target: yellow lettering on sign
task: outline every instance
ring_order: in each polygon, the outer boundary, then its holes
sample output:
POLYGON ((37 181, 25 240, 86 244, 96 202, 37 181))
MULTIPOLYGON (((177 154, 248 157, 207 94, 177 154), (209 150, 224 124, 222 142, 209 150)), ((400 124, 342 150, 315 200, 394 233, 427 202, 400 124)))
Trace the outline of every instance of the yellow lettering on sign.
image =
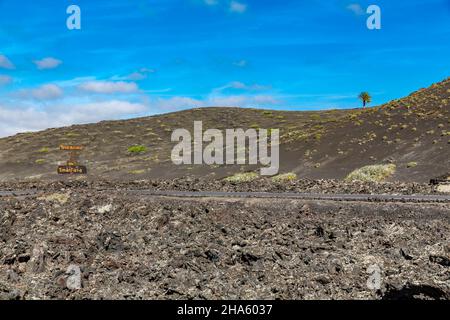
POLYGON ((72 151, 81 150, 83 149, 83 146, 67 145, 60 145, 60 150, 72 151))

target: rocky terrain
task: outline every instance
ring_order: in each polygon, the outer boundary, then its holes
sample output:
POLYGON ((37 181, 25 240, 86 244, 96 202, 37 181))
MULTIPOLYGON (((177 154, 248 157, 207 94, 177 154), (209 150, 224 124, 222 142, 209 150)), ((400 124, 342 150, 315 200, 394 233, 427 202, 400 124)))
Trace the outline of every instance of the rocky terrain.
POLYGON ((63 189, 69 189, 125 190, 196 191, 250 192, 287 192, 310 193, 341 194, 378 194, 409 195, 420 194, 424 195, 429 194, 441 194, 434 185, 429 183, 379 182, 371 182, 353 181, 349 182, 337 180, 315 180, 305 179, 274 182, 269 178, 259 178, 252 181, 235 183, 224 180, 211 180, 185 177, 171 180, 160 179, 156 180, 138 180, 126 182, 118 180, 108 180, 86 181, 76 179, 63 181, 38 181, 40 180, 21 182, 0 182, 0 190, 52 190, 57 191, 63 189))
POLYGON ((135 185, 116 186, 116 190, 101 190, 100 183, 94 187, 88 183, 41 185, 39 194, 25 197, 0 197, 0 299, 296 299, 450 299, 450 203, 386 203, 243 199, 171 199, 127 194, 120 188, 135 188, 135 185), (380 273, 379 287, 370 284, 378 269, 380 273))

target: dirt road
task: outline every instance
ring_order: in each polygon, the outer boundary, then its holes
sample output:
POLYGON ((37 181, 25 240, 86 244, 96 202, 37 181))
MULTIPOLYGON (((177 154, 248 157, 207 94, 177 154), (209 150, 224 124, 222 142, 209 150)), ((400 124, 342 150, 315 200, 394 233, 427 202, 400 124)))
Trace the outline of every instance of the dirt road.
MULTIPOLYGON (((430 203, 434 202, 445 203, 450 203, 450 195, 399 195, 377 194, 330 194, 308 193, 280 192, 231 192, 209 191, 201 191, 151 190, 122 190, 127 194, 139 196, 152 196, 178 198, 232 198, 265 199, 286 199, 309 200, 344 201, 390 202, 415 203, 430 203)), ((14 190, 4 191, 0 190, 0 197, 13 196, 32 196, 40 193, 40 190, 14 190)), ((117 190, 100 189, 95 192, 113 192, 117 190)))

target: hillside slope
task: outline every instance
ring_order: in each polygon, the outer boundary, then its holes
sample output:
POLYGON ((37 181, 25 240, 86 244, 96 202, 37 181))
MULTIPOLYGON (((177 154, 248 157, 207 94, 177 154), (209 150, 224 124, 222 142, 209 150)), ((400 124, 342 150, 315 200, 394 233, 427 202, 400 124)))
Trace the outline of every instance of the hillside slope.
MULTIPOLYGON (((389 180, 424 182, 450 171, 450 78, 426 89, 422 89, 405 98, 372 108, 348 110, 334 110, 315 112, 294 112, 233 108, 202 108, 149 117, 119 121, 106 121, 95 124, 80 125, 22 134, 0 139, 0 181, 43 179, 68 179, 56 174, 56 166, 65 162, 68 157, 67 153, 58 149, 60 144, 80 144, 86 146, 79 159, 89 170, 88 179, 110 179, 133 180, 152 178, 172 178, 190 175, 211 178, 222 178, 239 171, 254 170, 256 166, 173 166, 169 154, 175 144, 170 141, 171 132, 178 127, 193 130, 194 120, 202 120, 204 130, 210 128, 224 129, 229 128, 279 128, 281 132, 280 172, 296 172, 299 178, 328 179, 342 179, 355 169, 372 164, 395 163, 398 170, 389 180), (142 144, 148 150, 141 153, 129 153, 129 147, 142 144)), ((71 177, 83 180, 87 177, 71 177)))

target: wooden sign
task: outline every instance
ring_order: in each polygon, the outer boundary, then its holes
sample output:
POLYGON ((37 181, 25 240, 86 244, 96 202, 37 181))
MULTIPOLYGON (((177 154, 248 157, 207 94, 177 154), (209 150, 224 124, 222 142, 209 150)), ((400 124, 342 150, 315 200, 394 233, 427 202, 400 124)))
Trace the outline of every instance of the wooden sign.
POLYGON ((65 166, 59 166, 58 169, 58 174, 87 174, 87 168, 84 166, 72 165, 69 165, 65 166))
POLYGON ((60 145, 60 150, 69 151, 79 151, 83 150, 83 146, 77 145, 60 145))
POLYGON ((69 159, 64 166, 58 166, 57 170, 58 174, 87 174, 87 168, 84 166, 78 165, 78 156, 77 152, 83 150, 83 146, 77 145, 60 145, 60 150, 67 151, 69 151, 69 159))

